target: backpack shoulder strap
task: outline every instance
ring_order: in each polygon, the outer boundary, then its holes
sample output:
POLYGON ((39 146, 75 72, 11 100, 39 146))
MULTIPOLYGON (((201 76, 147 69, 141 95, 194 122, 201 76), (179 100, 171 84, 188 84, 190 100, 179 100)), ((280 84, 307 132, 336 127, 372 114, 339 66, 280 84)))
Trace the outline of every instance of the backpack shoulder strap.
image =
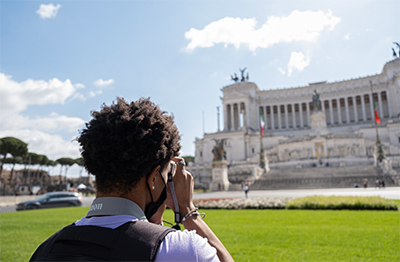
POLYGON ((162 226, 147 222, 141 221, 137 221, 134 223, 127 223, 116 229, 126 232, 122 235, 121 235, 116 244, 112 255, 110 260, 117 261, 125 259, 131 260, 133 256, 139 261, 154 261, 161 243, 164 239, 167 234, 176 230, 171 228, 162 226), (127 250, 133 251, 127 257, 123 257, 127 250))
POLYGON ((174 229, 163 227, 146 222, 135 221, 129 222, 115 229, 93 226, 75 226, 74 224, 67 226, 46 240, 36 251, 30 261, 94 261, 98 260, 121 261, 154 261, 159 247, 166 235, 174 229))

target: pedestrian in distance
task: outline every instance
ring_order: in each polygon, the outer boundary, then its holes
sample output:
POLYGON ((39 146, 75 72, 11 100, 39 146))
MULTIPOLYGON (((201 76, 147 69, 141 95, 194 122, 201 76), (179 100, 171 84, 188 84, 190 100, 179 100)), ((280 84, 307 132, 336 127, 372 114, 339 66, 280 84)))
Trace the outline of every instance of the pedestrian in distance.
POLYGON ((248 198, 249 186, 248 182, 247 184, 246 182, 243 187, 242 188, 242 189, 245 193, 245 197, 248 198))
POLYGON ((364 188, 367 188, 368 186, 368 180, 366 179, 364 179, 363 184, 364 188))
POLYGON ((380 188, 380 180, 378 179, 376 179, 375 184, 375 189, 380 188))
POLYGON ((192 201, 194 184, 193 177, 185 168, 184 158, 178 158, 180 147, 180 136, 172 117, 148 99, 142 99, 129 103, 122 98, 117 98, 117 101, 110 106, 103 105, 102 110, 92 112, 93 117, 80 132, 79 142, 84 165, 88 172, 96 177, 97 194, 86 216, 62 229, 50 237, 37 248, 30 261, 205 261, 234 261, 222 243, 206 223, 192 201), (175 228, 163 227, 163 215, 167 205, 175 214, 175 228), (185 227, 184 231, 179 230, 181 223, 185 227))

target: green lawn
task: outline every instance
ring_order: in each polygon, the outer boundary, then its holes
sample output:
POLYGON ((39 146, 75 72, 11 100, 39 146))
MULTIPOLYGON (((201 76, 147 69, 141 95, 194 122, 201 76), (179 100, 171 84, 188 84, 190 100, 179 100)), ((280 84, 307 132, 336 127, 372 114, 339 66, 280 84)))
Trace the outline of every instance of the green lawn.
MULTIPOLYGON (((319 211, 297 210, 205 210, 208 215, 205 219, 229 250, 236 261, 400 261, 400 212, 394 211, 319 211)), ((75 221, 86 214, 88 207, 81 208, 70 208, 39 210, 0 214, 0 261, 27 261, 37 246, 44 240, 63 226, 75 221)), ((172 214, 170 210, 167 220, 172 220, 172 214)))

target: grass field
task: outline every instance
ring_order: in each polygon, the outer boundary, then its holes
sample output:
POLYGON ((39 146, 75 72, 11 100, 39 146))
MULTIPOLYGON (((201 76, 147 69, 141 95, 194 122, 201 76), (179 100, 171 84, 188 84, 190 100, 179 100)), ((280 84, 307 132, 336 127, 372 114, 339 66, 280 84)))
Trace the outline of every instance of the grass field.
MULTIPOLYGON (((400 212, 394 211, 319 211, 297 210, 206 210, 207 215, 205 219, 210 226, 226 246, 236 261, 400 261, 400 212)), ((88 207, 70 208, 39 210, 0 214, 0 261, 28 261, 35 248, 44 240, 63 226, 73 222, 86 214, 88 207)), ((172 211, 169 216, 164 219, 172 221, 172 211)))

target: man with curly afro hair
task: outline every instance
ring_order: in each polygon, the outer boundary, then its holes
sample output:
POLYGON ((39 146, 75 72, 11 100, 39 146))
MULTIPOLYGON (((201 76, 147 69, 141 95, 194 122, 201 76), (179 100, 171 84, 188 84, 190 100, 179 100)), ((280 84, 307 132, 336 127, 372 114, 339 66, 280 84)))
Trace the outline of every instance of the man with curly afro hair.
POLYGON ((180 136, 172 117, 148 99, 142 99, 129 103, 122 98, 118 98, 111 106, 103 105, 101 110, 92 112, 93 119, 88 122, 78 138, 85 167, 89 173, 96 177, 97 194, 86 216, 49 237, 33 254, 30 261, 90 261, 94 260, 109 261, 234 261, 222 243, 204 221, 192 201, 194 184, 192 175, 186 171, 184 159, 178 157, 180 148, 180 136), (167 206, 175 213, 175 229, 163 226, 163 214, 167 206), (179 222, 185 227, 184 231, 179 230, 179 222))

